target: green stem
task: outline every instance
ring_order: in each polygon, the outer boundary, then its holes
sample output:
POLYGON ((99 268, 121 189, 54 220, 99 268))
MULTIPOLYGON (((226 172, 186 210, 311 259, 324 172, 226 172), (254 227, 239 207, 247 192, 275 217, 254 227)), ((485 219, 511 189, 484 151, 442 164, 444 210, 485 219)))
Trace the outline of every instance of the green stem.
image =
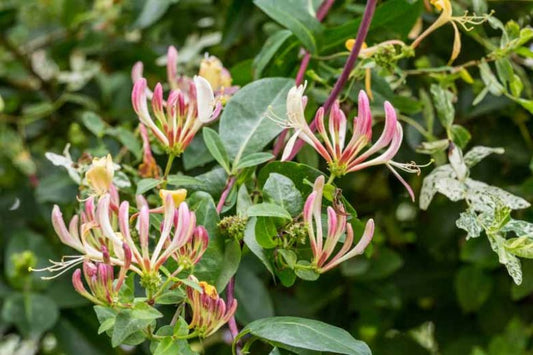
POLYGON ((176 155, 172 153, 170 153, 169 156, 164 173, 163 180, 163 188, 166 188, 167 184, 167 178, 170 172, 174 158, 176 157, 176 155))
POLYGON ((328 185, 332 184, 335 178, 336 178, 335 174, 331 174, 327 182, 327 186, 328 185))

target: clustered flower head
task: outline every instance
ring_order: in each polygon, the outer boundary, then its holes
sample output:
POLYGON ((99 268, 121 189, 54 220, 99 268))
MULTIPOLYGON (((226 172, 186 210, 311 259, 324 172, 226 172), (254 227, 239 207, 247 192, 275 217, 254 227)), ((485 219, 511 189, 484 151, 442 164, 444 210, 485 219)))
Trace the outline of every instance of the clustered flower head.
POLYGON ((313 256, 312 265, 318 273, 324 273, 349 259, 362 254, 372 239, 374 231, 374 223, 371 218, 367 223, 364 232, 358 243, 353 247, 354 235, 353 230, 351 225, 347 219, 347 214, 342 204, 337 204, 335 208, 330 206, 327 207, 327 222, 326 235, 324 236, 323 222, 322 217, 322 208, 323 192, 325 181, 324 176, 319 176, 314 183, 313 191, 308 197, 305 203, 303 214, 304 223, 307 229, 313 256), (334 251, 342 236, 345 236, 342 246, 332 258, 334 251))
POLYGON ((158 279, 161 266, 170 258, 177 260, 179 265, 176 273, 191 267, 197 263, 207 248, 208 236, 204 227, 196 225, 196 217, 185 202, 186 190, 161 190, 162 206, 151 209, 142 195, 136 196, 137 212, 130 217, 130 206, 128 201, 120 201, 116 188, 112 184, 108 192, 100 196, 92 195, 83 202, 81 213, 72 218, 67 228, 59 208, 56 204, 52 211, 52 222, 54 229, 62 242, 78 251, 81 255, 65 256, 61 262, 53 262, 52 266, 43 270, 64 272, 82 262, 89 261, 122 267, 136 273, 145 278, 158 279), (151 227, 150 215, 163 213, 163 218, 160 228, 155 230, 151 227), (150 236, 155 237, 155 247, 150 251, 150 236))
POLYGON ((232 79, 228 70, 224 67, 219 59, 213 56, 206 56, 201 62, 198 75, 191 78, 177 74, 178 53, 175 47, 169 46, 167 53, 167 80, 170 91, 165 101, 163 95, 163 85, 158 82, 153 91, 148 88, 146 80, 143 76, 143 62, 137 62, 132 69, 132 78, 134 85, 132 96, 133 107, 139 118, 141 123, 149 128, 157 139, 170 154, 179 155, 185 150, 199 129, 217 118, 221 110, 222 106, 239 87, 231 86, 232 79), (153 119, 147 104, 147 99, 151 100, 153 119))
POLYGON ((339 101, 335 102, 331 109, 327 130, 324 120, 325 113, 322 107, 317 110, 315 117, 318 134, 322 142, 317 137, 308 124, 304 114, 304 109, 307 99, 303 94, 305 86, 301 85, 291 89, 288 94, 287 101, 287 113, 288 119, 285 125, 294 129, 294 133, 287 143, 281 160, 286 160, 290 155, 298 138, 303 140, 314 148, 326 161, 332 175, 337 177, 375 165, 386 165, 407 189, 412 199, 414 200, 414 193, 410 187, 394 168, 396 167, 408 172, 419 172, 419 166, 413 163, 405 164, 398 163, 392 160, 400 148, 403 138, 403 130, 393 107, 387 100, 384 105, 385 115, 385 127, 377 141, 365 150, 371 141, 372 135, 372 117, 368 97, 364 91, 360 91, 358 103, 358 115, 353 119, 352 136, 347 141, 347 132, 348 128, 346 116, 339 106, 339 101), (378 154, 381 149, 386 149, 382 153, 378 154))
POLYGON ((223 325, 228 322, 235 312, 237 308, 237 301, 235 300, 228 304, 218 295, 215 287, 205 282, 199 282, 194 276, 190 276, 190 281, 197 283, 201 291, 191 286, 187 286, 187 296, 192 312, 192 319, 188 326, 195 330, 201 337, 206 337, 214 333, 223 325))
POLYGON ((76 269, 72 276, 72 282, 75 289, 82 296, 97 304, 106 304, 111 305, 115 303, 117 299, 118 293, 124 281, 131 262, 132 254, 128 246, 124 244, 124 255, 125 263, 121 266, 118 278, 115 281, 113 265, 111 265, 109 253, 105 247, 102 247, 102 256, 105 262, 92 262, 86 259, 83 263, 83 274, 90 291, 87 291, 83 284, 81 277, 82 269, 76 269))
POLYGON ((147 86, 146 79, 140 78, 135 82, 132 93, 132 99, 133 107, 141 122, 149 128, 160 143, 167 149, 169 154, 180 155, 185 150, 201 127, 217 118, 222 107, 220 102, 216 102, 213 91, 208 81, 200 76, 195 76, 189 86, 188 94, 178 89, 173 90, 169 93, 166 102, 163 98, 163 87, 159 82, 154 90, 151 102, 153 115, 157 118, 155 123, 148 108, 146 92, 147 86))

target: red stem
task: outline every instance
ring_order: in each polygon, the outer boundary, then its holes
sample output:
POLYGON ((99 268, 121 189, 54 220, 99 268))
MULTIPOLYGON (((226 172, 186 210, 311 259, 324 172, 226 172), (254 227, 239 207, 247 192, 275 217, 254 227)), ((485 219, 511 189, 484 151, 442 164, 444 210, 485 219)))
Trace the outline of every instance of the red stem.
MULTIPOLYGON (((305 74, 307 68, 311 58, 311 54, 307 51, 306 51, 300 65, 296 78, 295 82, 297 86, 302 84, 305 74)), ((322 22, 325 17, 336 0, 324 0, 320 6, 317 12, 316 16, 319 22, 322 22)), ((285 129, 278 137, 274 146, 273 150, 273 154, 276 158, 282 150, 285 143, 285 139, 289 130, 285 129)))
MULTIPOLYGON (((365 9, 361 23, 359 27, 355 43, 342 71, 329 96, 323 105, 325 113, 329 111, 332 105, 339 95, 351 72, 359 55, 359 53, 366 38, 376 6, 377 0, 368 0, 365 9)), ((288 160, 292 160, 302 147, 304 143, 302 140, 298 140, 295 144, 294 148, 288 160)), ((310 126, 312 131, 316 131, 316 121, 313 121, 310 126)))
MULTIPOLYGON (((220 215, 224 206, 228 196, 232 188, 236 181, 236 177, 230 176, 228 180, 224 189, 222 193, 219 201, 216 208, 218 214, 220 215)), ((233 276, 229 282, 226 288, 226 304, 229 305, 233 303, 234 299, 234 285, 235 281, 233 276)), ((239 331, 234 314, 229 320, 228 325, 233 339, 234 341, 239 333, 239 331)), ((240 344, 237 344, 237 353, 240 354, 240 344)))
MULTIPOLYGON (((228 305, 232 304, 234 301, 234 291, 235 281, 234 277, 232 277, 229 282, 226 289, 226 294, 227 298, 226 303, 228 305)), ((228 322, 229 327, 231 335, 232 335, 233 339, 235 339, 239 332, 239 330, 234 316, 232 316, 228 322)))
POLYGON ((235 182, 236 178, 233 176, 228 179, 228 180, 224 189, 222 193, 219 201, 216 208, 218 214, 220 214, 223 208, 227 198, 235 182))

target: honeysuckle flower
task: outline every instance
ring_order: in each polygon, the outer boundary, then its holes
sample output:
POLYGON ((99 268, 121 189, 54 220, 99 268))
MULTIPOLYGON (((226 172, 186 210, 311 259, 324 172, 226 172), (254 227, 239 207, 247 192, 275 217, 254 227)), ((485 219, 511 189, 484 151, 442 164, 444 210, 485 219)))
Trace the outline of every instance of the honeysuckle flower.
POLYGON ((199 282, 194 276, 190 276, 190 281, 197 283, 201 291, 187 285, 187 296, 192 312, 192 319, 189 324, 189 328, 193 329, 202 337, 206 337, 213 334, 231 318, 235 312, 237 307, 237 301, 233 300, 231 304, 227 304, 221 299, 216 290, 215 287, 205 282, 199 282))
POLYGON ((206 56, 201 62, 199 70, 199 75, 209 81, 215 93, 215 97, 219 98, 222 103, 225 103, 230 96, 237 91, 238 87, 232 85, 232 78, 229 72, 218 58, 214 56, 206 56))
POLYGON ((159 178, 160 174, 160 170, 152 154, 149 140, 148 133, 145 126, 140 122, 139 127, 140 134, 143 142, 143 158, 142 162, 139 166, 139 175, 144 178, 159 178))
POLYGON ((106 157, 98 158, 94 158, 91 165, 87 171, 85 176, 88 184, 94 192, 98 195, 102 195, 109 192, 113 180, 114 174, 114 167, 112 159, 110 153, 106 157))
POLYGON ((137 196, 137 208, 139 212, 130 217, 129 210, 129 202, 125 201, 119 204, 111 194, 106 194, 100 197, 96 203, 94 195, 85 201, 82 213, 73 217, 67 229, 58 206, 54 206, 52 214, 52 223, 56 232, 63 243, 77 250, 81 255, 66 256, 59 262, 52 262, 52 266, 38 271, 64 272, 86 260, 97 262, 105 261, 101 251, 104 247, 108 255, 106 259, 110 265, 124 267, 148 279, 159 280, 159 268, 171 257, 185 262, 174 272, 178 272, 193 265, 205 250, 207 242, 207 233, 204 227, 196 225, 196 217, 194 212, 189 210, 186 202, 181 202, 177 208, 172 193, 165 193, 163 207, 150 210, 146 200, 141 196, 137 196), (163 212, 163 219, 160 229, 151 233, 150 214, 163 212), (155 234, 156 245, 150 253, 150 234, 155 234), (133 232, 138 238, 138 243, 133 239, 133 232))
POLYGON ((83 274, 90 291, 87 291, 83 284, 81 277, 82 272, 81 269, 76 269, 72 276, 72 282, 75 290, 81 295, 86 298, 97 304, 113 304, 116 300, 120 289, 124 281, 131 262, 132 253, 124 243, 124 251, 126 262, 121 268, 119 274, 119 278, 115 280, 113 267, 110 263, 110 256, 104 247, 102 252, 104 261, 95 263, 87 260, 83 262, 83 274))
POLYGON ((152 99, 152 111, 157 120, 157 124, 153 119, 148 109, 146 91, 147 84, 145 78, 140 78, 135 82, 132 93, 132 99, 133 107, 141 122, 148 127, 170 154, 180 155, 190 143, 200 128, 218 117, 221 109, 221 102, 216 102, 212 88, 208 81, 200 76, 195 76, 191 84, 188 96, 180 90, 171 90, 165 103, 163 99, 163 87, 158 83, 155 88, 152 99))
POLYGON ((322 218, 322 202, 324 185, 325 181, 324 176, 319 176, 314 183, 313 191, 308 197, 305 203, 303 214, 304 223, 307 229, 311 248, 313 255, 312 265, 318 273, 324 273, 349 259, 362 254, 372 239, 374 231, 374 223, 371 218, 367 223, 364 232, 358 243, 353 247, 354 235, 351 224, 347 220, 347 215, 343 205, 339 204, 334 208, 330 206, 327 207, 327 226, 325 239, 322 218), (346 237, 339 251, 332 257, 336 247, 342 236, 346 237))
POLYGON ((163 203, 166 201, 166 196, 170 195, 172 197, 174 204, 178 206, 186 199, 187 195, 187 190, 185 189, 169 190, 161 189, 159 192, 160 198, 162 199, 163 203))
POLYGON ((172 254, 172 256, 177 262, 180 266, 186 269, 190 268, 199 262, 201 258, 207 249, 209 239, 207 231, 203 226, 199 226, 195 231, 190 238, 176 253, 172 254))
POLYGON ((337 177, 369 167, 382 164, 387 166, 406 188, 414 201, 414 194, 407 182, 396 172, 395 167, 408 172, 419 172, 420 166, 413 163, 403 164, 392 160, 397 153, 403 140, 403 130, 392 105, 388 102, 384 103, 385 115, 385 126, 383 132, 376 142, 364 151, 365 147, 371 142, 372 134, 372 119, 368 97, 364 91, 360 91, 358 103, 358 115, 354 119, 351 139, 347 142, 347 120, 337 101, 332 105, 327 131, 324 121, 324 108, 319 108, 315 117, 318 134, 321 138, 322 142, 317 138, 308 125, 304 115, 304 104, 307 100, 303 97, 304 85, 290 89, 287 99, 287 110, 288 120, 286 125, 296 131, 288 141, 283 154, 282 161, 290 156, 297 138, 300 138, 313 147, 326 161, 332 175, 337 177), (383 153, 377 154, 381 149, 386 149, 383 153))
POLYGON ((441 13, 437 20, 413 41, 411 45, 412 48, 416 48, 425 37, 447 23, 452 25, 454 32, 454 40, 452 52, 449 64, 451 64, 458 56, 461 50, 461 38, 459 29, 457 24, 461 25, 465 31, 469 31, 473 29, 468 25, 478 25, 488 20, 491 14, 488 14, 481 16, 474 15, 469 17, 467 12, 462 16, 453 16, 453 12, 452 5, 450 0, 431 0, 430 3, 441 13))

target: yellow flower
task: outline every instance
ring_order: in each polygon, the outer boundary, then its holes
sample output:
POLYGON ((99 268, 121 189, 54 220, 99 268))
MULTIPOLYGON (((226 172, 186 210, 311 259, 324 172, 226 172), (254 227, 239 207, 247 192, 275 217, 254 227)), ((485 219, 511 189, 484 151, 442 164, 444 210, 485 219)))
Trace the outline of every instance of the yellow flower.
POLYGON ((86 172, 86 176, 87 182, 93 191, 98 195, 102 195, 108 192, 112 184, 114 173, 114 168, 112 159, 109 153, 106 157, 94 158, 90 167, 86 172))
POLYGON ((230 87, 232 82, 231 76, 227 70, 223 67, 222 63, 217 57, 212 56, 204 58, 200 64, 199 75, 207 80, 215 92, 221 89, 230 87))
POLYGON ((170 190, 160 189, 159 194, 164 203, 165 199, 166 201, 166 197, 169 193, 170 194, 173 200, 175 206, 178 207, 186 198, 187 194, 187 190, 185 189, 170 190))
POLYGON ((199 281, 199 285, 203 290, 205 294, 206 294, 213 299, 214 299, 218 298, 218 294, 215 287, 207 283, 208 282, 201 281, 200 283, 199 281))

